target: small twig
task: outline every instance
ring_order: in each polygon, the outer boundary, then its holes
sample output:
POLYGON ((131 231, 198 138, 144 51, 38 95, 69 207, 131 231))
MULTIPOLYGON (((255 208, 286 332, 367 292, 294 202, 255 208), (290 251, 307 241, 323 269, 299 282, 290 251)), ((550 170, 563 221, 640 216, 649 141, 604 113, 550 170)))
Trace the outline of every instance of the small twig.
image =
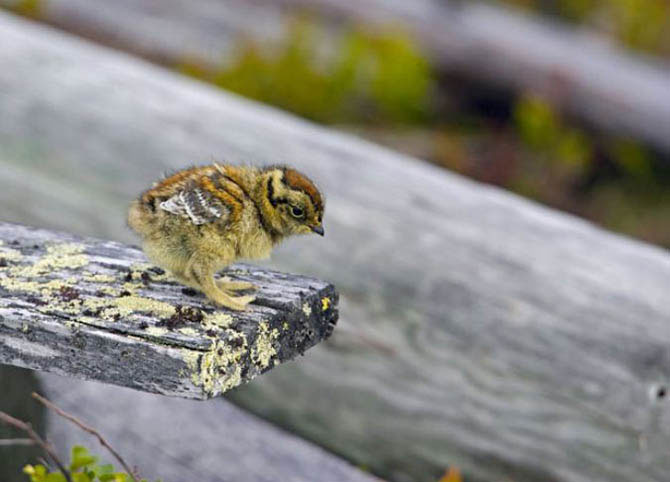
POLYGON ((35 441, 29 438, 20 438, 18 439, 0 439, 0 446, 17 446, 34 445, 35 441))
POLYGON ((124 468, 133 481, 134 482, 138 482, 136 474, 130 469, 128 465, 118 453, 111 446, 98 431, 84 423, 72 415, 64 411, 45 398, 33 391, 32 397, 38 400, 48 408, 53 410, 59 415, 75 424, 83 430, 96 437, 100 443, 102 445, 109 451, 124 468))
POLYGON ((28 436, 31 439, 44 450, 47 454, 57 466, 68 482, 72 482, 70 474, 51 447, 47 442, 46 442, 35 432, 30 424, 17 419, 5 413, 0 411, 0 421, 1 421, 7 424, 25 432, 28 436))

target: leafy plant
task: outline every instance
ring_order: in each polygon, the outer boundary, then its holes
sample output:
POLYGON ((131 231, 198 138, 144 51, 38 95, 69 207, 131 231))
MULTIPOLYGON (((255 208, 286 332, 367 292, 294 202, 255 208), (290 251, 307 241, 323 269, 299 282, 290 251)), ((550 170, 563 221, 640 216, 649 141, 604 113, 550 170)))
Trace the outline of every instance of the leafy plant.
POLYGON ((593 147, 587 136, 579 129, 565 125, 556 114, 550 103, 538 96, 528 95, 521 98, 515 106, 514 117, 518 132, 522 140, 537 153, 539 158, 553 164, 567 175, 574 176, 580 175, 585 171, 592 156, 593 147))
MULTIPOLYGON (((128 473, 116 471, 112 464, 98 465, 98 458, 90 453, 88 449, 82 446, 74 445, 71 451, 71 460, 69 466, 69 472, 73 482, 132 482, 132 477, 128 473)), ((30 482, 67 482, 65 475, 59 471, 51 472, 43 465, 26 465, 23 470, 30 478, 30 482)), ((141 479, 140 482, 147 482, 147 479, 141 479)))
POLYGON ((318 52, 316 38, 326 34, 313 24, 304 20, 295 20, 286 37, 272 53, 264 52, 253 42, 239 44, 237 56, 229 63, 212 71, 198 65, 186 63, 180 66, 182 72, 213 83, 228 90, 293 112, 310 119, 324 123, 371 121, 388 124, 404 124, 424 122, 431 116, 431 95, 435 89, 431 67, 410 37, 402 30, 387 30, 374 33, 353 29, 338 36, 334 41, 335 49, 330 53, 318 52))
POLYGON ((15 13, 31 18, 40 18, 44 9, 44 0, 15 0, 5 5, 5 8, 15 13))
MULTIPOLYGON (((69 468, 70 475, 73 482, 129 482, 132 480, 129 474, 122 472, 117 472, 112 464, 98 465, 98 457, 94 456, 83 446, 76 445, 72 447, 69 468)), ((51 472, 43 465, 26 465, 23 470, 30 478, 30 482, 67 482, 65 475, 59 471, 51 472)), ((147 482, 145 478, 139 482, 147 482)))

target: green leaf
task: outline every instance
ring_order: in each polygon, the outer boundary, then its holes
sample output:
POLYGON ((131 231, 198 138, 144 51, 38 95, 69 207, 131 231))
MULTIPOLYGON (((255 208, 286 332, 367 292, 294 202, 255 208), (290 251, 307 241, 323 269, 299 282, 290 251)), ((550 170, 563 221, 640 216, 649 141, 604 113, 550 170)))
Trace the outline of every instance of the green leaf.
POLYGON ((94 479, 87 473, 79 472, 75 473, 71 473, 71 475, 73 482, 93 482, 94 479))
POLYGON ((114 474, 115 470, 113 465, 111 464, 104 464, 106 465, 99 466, 95 466, 93 469, 94 473, 102 480, 102 476, 111 475, 109 474, 114 474))
POLYGON ((83 467, 93 464, 98 460, 97 457, 91 455, 87 448, 82 446, 76 445, 72 447, 70 471, 74 472, 83 467))
POLYGON ((49 474, 44 478, 44 482, 67 482, 67 480, 64 475, 60 472, 54 472, 49 474))
POLYGON ((23 472, 28 475, 30 475, 31 482, 44 482, 47 472, 47 468, 42 465, 33 466, 31 465, 27 465, 23 468, 23 472))
POLYGON ((128 482, 128 477, 126 473, 115 473, 111 474, 108 474, 100 476, 99 480, 102 482, 128 482))

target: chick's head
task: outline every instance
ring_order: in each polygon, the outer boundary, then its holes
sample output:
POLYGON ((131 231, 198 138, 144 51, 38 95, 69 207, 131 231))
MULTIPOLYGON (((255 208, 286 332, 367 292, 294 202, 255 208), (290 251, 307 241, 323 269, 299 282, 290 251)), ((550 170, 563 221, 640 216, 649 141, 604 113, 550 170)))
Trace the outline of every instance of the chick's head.
POLYGON ((293 169, 285 167, 273 167, 267 174, 265 194, 269 205, 266 215, 274 229, 283 236, 302 234, 316 233, 323 236, 324 232, 323 224, 324 204, 323 197, 312 181, 303 174, 293 169))

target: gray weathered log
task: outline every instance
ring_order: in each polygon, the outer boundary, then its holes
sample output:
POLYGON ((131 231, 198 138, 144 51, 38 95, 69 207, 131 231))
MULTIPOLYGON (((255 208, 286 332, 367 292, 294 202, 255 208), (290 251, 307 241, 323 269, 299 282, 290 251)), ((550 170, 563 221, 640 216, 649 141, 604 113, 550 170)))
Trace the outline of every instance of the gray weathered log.
POLYGON ((337 295, 332 285, 314 279, 265 270, 245 265, 232 265, 225 273, 232 279, 250 281, 257 285, 256 299, 248 311, 236 312, 218 308, 169 279, 165 272, 148 264, 140 250, 119 243, 80 238, 56 232, 0 223, 0 362, 7 364, 109 383, 172 396, 201 399, 210 398, 250 380, 280 363, 291 359, 330 335, 337 320, 337 295))
MULTIPOLYGON (((159 2, 148 0, 50 0, 44 3, 42 16, 46 21, 96 40, 172 65, 188 60, 199 60, 216 66, 234 51, 235 43, 239 38, 251 38, 271 44, 281 38, 291 17, 289 13, 301 8, 307 8, 320 14, 320 18, 334 18, 390 25, 401 23, 410 29, 424 45, 440 69, 503 88, 542 91, 568 112, 598 128, 620 135, 636 137, 670 154, 670 69, 667 62, 649 56, 635 55, 584 31, 478 2, 453 2, 441 0, 256 0, 251 2, 247 0, 163 0, 159 2)), ((17 0, 0 0, 0 5, 14 5, 17 0)))
MULTIPOLYGON (((322 449, 282 430, 228 403, 202 403, 136 391, 110 385, 68 379, 45 373, 41 379, 45 395, 58 405, 99 430, 114 448, 132 465, 136 465, 142 477, 152 481, 159 479, 168 482, 381 482, 322 449)), ((104 460, 110 460, 108 453, 101 448, 95 438, 87 435, 71 423, 50 412, 47 435, 65 461, 69 458, 68 448, 75 444, 84 444, 104 460)), ((2 448, 0 448, 0 467, 2 464, 2 448)), ((19 482, 26 482, 24 474, 19 482)))
POLYGON ((325 239, 297 239, 278 250, 274 257, 282 268, 334 281, 342 295, 338 330, 298 363, 282 365, 252 383, 230 392, 236 402, 393 481, 435 481, 447 465, 457 464, 471 480, 614 482, 663 482, 670 471, 670 412, 666 393, 658 388, 670 385, 670 258, 666 251, 617 235, 497 189, 480 185, 413 159, 244 100, 122 54, 10 16, 0 15, 0 167, 0 204, 5 218, 122 240, 133 239, 123 225, 126 203, 162 171, 213 159, 246 162, 290 162, 318 181, 327 196, 325 239))

